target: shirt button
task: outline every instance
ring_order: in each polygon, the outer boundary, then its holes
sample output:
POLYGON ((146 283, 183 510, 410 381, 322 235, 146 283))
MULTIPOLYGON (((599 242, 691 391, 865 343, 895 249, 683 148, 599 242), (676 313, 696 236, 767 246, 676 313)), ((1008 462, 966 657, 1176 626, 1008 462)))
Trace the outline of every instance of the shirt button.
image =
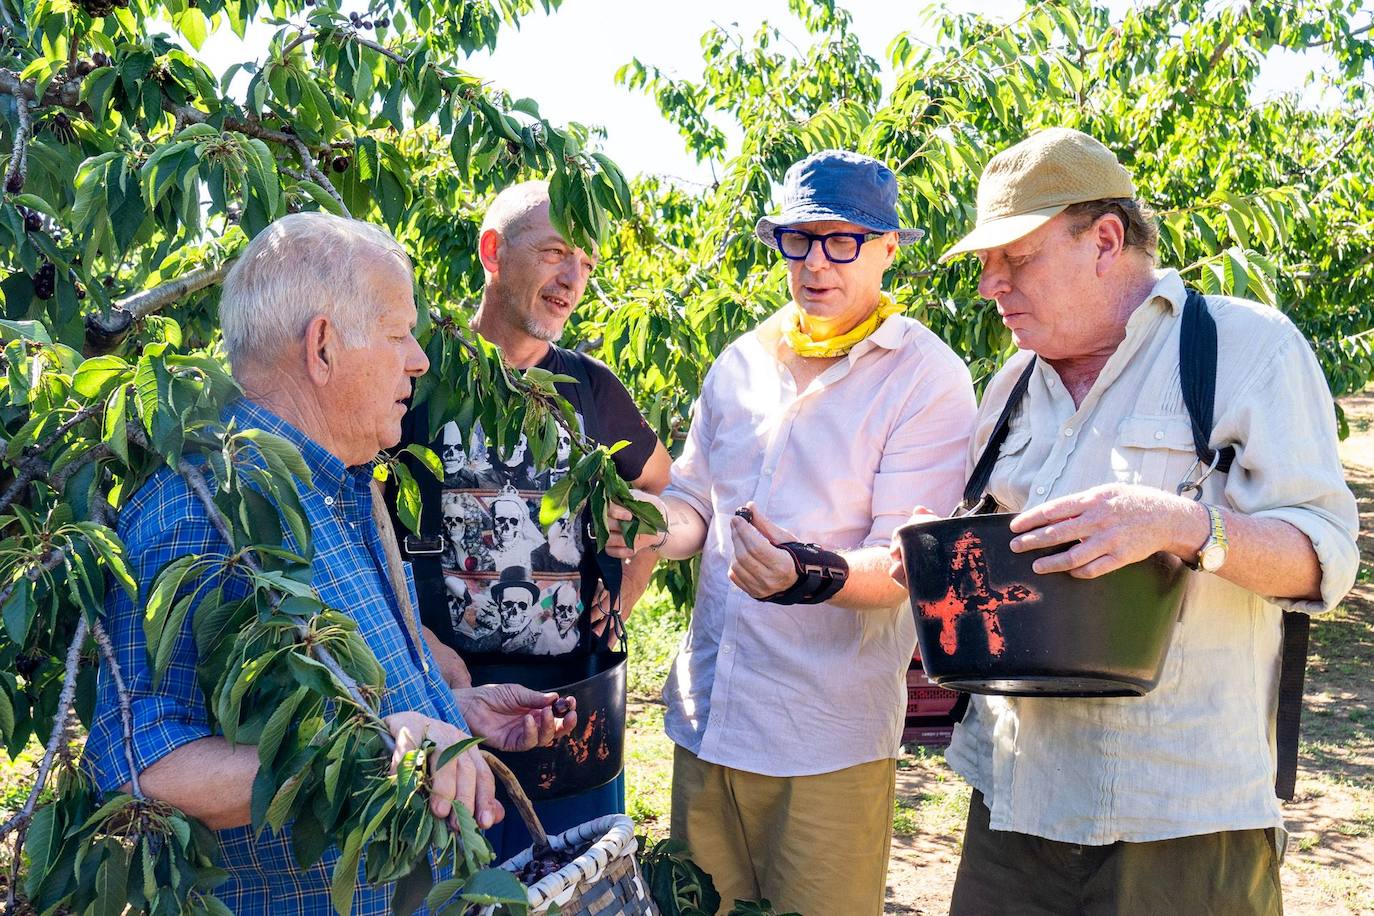
POLYGON ((324 499, 325 504, 330 507, 334 506, 335 499, 331 496, 326 496, 324 499))
POLYGON ((726 644, 721 646, 721 651, 727 653, 731 651, 732 645, 726 644))
POLYGON ((1157 440, 1161 440, 1164 438, 1165 434, 1163 430, 1157 430, 1154 434, 1154 438, 1157 440))
POLYGON ((1046 491, 1044 486, 1040 486, 1036 488, 1036 495, 1043 495, 1046 491))
POLYGON ((762 473, 766 476, 770 476, 773 472, 773 468, 769 467, 765 467, 762 473))
POLYGON ((1073 436, 1074 432, 1073 427, 1065 427, 1063 433, 1067 438, 1073 436))

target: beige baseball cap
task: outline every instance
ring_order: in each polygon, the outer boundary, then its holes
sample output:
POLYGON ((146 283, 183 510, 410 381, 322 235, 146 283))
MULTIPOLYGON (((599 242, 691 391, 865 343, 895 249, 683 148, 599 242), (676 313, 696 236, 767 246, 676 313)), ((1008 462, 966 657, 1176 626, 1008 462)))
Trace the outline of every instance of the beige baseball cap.
POLYGON ((977 193, 977 222, 975 228, 940 256, 940 263, 965 253, 1003 246, 1026 236, 1074 203, 1113 198, 1135 198, 1133 180, 1111 150, 1089 135, 1069 128, 1051 128, 1039 131, 993 157, 982 172, 977 193))

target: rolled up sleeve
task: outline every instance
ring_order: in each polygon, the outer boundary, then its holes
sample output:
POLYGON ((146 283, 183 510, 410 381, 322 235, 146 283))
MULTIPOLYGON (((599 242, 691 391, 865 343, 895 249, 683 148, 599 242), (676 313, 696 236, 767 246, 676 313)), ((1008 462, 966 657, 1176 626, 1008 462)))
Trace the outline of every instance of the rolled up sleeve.
POLYGON ((1237 442, 1237 459, 1227 479, 1224 496, 1236 510, 1260 518, 1276 518, 1292 525, 1308 537, 1321 567, 1321 596, 1320 600, 1270 599, 1282 607, 1317 612, 1333 608, 1351 589, 1358 571, 1358 509, 1344 476, 1337 448, 1338 439, 1330 390, 1316 358, 1295 329, 1274 350, 1272 358, 1253 375, 1248 389, 1235 398, 1236 407, 1217 428, 1222 438, 1237 442))
POLYGON ((873 483, 872 500, 873 524, 862 547, 887 546, 895 529, 908 520, 915 506, 923 506, 945 516, 958 504, 965 481, 966 454, 977 411, 971 380, 967 367, 954 356, 927 350, 924 373, 914 389, 919 395, 910 399, 888 439, 873 483))

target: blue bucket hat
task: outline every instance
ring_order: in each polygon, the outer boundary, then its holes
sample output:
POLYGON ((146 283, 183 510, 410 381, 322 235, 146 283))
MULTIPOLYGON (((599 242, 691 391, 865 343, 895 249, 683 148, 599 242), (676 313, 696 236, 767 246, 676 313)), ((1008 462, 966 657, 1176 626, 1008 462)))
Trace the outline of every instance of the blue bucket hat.
POLYGON ((925 236, 921 229, 900 227, 896 207, 898 186, 894 173, 876 159, 850 151, 824 150, 810 155, 792 165, 785 174, 782 196, 783 208, 780 214, 761 218, 756 225, 756 235, 768 247, 776 249, 777 244, 773 229, 804 222, 828 220, 850 222, 878 232, 897 232, 899 244, 910 244, 925 236))

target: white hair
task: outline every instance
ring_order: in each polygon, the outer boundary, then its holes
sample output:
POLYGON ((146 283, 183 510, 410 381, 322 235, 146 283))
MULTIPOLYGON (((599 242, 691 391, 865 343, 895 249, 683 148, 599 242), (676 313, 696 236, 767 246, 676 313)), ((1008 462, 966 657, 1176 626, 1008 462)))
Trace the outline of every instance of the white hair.
POLYGON ((478 236, 489 230, 494 230, 505 240, 524 229, 530 216, 550 201, 548 181, 532 180, 511 185, 498 193, 486 211, 478 236))
POLYGON ((365 343, 368 326, 376 318, 376 300, 366 265, 382 251, 397 255, 409 275, 414 267, 404 248, 383 227, 314 210, 284 216, 270 224, 252 240, 227 274, 221 295, 220 316, 225 346, 232 365, 238 367, 242 360, 273 354, 299 340, 310 320, 325 315, 338 329, 345 347, 356 347, 365 343))

